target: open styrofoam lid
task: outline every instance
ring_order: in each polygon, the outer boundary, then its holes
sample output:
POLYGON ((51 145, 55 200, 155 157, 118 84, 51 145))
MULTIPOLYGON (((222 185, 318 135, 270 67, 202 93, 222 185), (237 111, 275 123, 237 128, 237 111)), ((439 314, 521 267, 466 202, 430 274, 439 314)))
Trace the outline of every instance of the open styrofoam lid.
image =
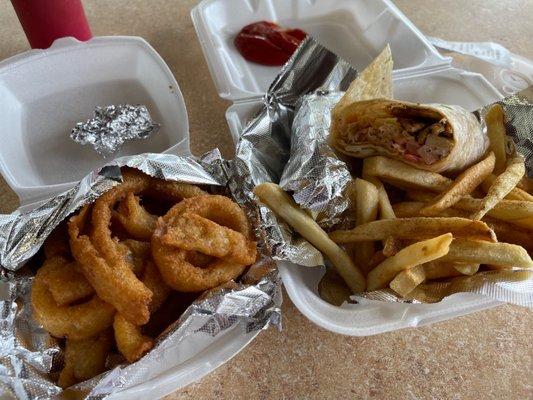
POLYGON ((270 84, 279 72, 281 67, 268 67, 246 61, 239 53, 233 43, 235 36, 243 26, 256 21, 267 20, 274 21, 285 27, 297 27, 306 31, 322 44, 359 69, 365 66, 389 43, 392 51, 395 70, 406 70, 442 64, 447 62, 401 12, 389 0, 331 0, 325 1, 305 0, 204 0, 190 13, 212 76, 220 96, 234 101, 261 96, 266 92, 270 84))
POLYGON ((79 145, 70 139, 69 134, 76 122, 86 120, 92 116, 95 106, 130 103, 146 105, 154 121, 162 126, 146 140, 135 140, 125 143, 121 150, 112 157, 142 153, 170 151, 183 154, 188 152, 188 121, 184 100, 174 77, 160 56, 145 40, 135 37, 99 37, 84 43, 71 38, 58 39, 51 48, 44 50, 32 50, 15 56, 0 63, 0 135, 2 142, 0 149, 0 169, 7 182, 20 198, 23 205, 64 191, 89 172, 109 161, 96 153, 92 147, 79 145))

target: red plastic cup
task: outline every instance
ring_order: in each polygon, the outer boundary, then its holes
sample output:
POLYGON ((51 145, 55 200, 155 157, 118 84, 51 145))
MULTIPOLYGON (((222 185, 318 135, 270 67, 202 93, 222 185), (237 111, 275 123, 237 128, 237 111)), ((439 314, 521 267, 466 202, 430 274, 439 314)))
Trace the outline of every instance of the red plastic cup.
POLYGON ((57 39, 62 37, 71 36, 81 41, 85 41, 90 39, 92 35, 88 22, 86 18, 81 0, 11 0, 20 22, 32 48, 46 49, 57 39))

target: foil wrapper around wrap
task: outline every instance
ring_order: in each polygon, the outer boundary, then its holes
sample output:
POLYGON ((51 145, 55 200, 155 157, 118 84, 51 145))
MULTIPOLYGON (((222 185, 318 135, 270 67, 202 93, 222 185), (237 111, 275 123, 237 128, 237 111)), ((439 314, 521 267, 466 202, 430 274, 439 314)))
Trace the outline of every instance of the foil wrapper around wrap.
MULTIPOLYGON (((321 211, 332 197, 340 198, 340 191, 350 175, 338 169, 339 174, 332 180, 320 179, 320 185, 315 185, 314 177, 306 172, 310 170, 322 177, 322 156, 327 149, 322 144, 322 140, 315 137, 315 130, 306 136, 307 127, 314 130, 315 122, 310 120, 301 124, 301 136, 292 134, 295 110, 302 99, 308 94, 337 92, 346 90, 351 82, 357 76, 357 71, 345 61, 321 45, 311 37, 307 37, 271 84, 262 101, 262 106, 258 114, 252 118, 240 136, 236 151, 236 167, 246 171, 244 175, 252 177, 246 190, 248 202, 254 200, 252 192, 254 186, 260 183, 285 181, 286 174, 284 170, 288 161, 294 167, 295 173, 302 177, 307 185, 300 199, 311 210, 321 211), (291 148, 300 147, 301 157, 295 160, 291 148)), ((315 265, 323 263, 322 255, 306 241, 294 238, 287 225, 277 220, 272 212, 266 207, 260 208, 264 226, 268 233, 268 240, 273 248, 273 253, 277 259, 286 259, 302 265, 315 265)), ((331 157, 332 164, 326 169, 332 172, 341 163, 331 157)), ((314 117, 329 123, 329 112, 314 117)), ((320 97, 316 100, 332 107, 331 100, 320 97)), ((293 190, 291 181, 287 180, 287 189, 293 190)), ((339 206, 342 210, 346 205, 341 199, 339 206)))
MULTIPOLYGON (((222 191, 236 199, 243 198, 241 181, 249 181, 248 177, 240 176, 232 161, 224 161, 216 149, 200 159, 163 154, 145 154, 121 158, 88 175, 70 190, 51 199, 33 211, 0 216, 0 399, 25 399, 74 398, 101 399, 112 393, 127 389, 156 377, 196 356, 206 349, 224 341, 230 331, 235 331, 247 341, 251 340, 258 331, 272 325, 281 327, 280 309, 281 295, 279 278, 269 254, 269 248, 264 242, 267 233, 260 224, 258 207, 250 201, 244 207, 257 235, 260 258, 238 282, 214 289, 195 301, 163 335, 157 339, 155 347, 138 362, 128 365, 119 365, 92 379, 69 388, 68 395, 53 383, 50 374, 60 368, 62 352, 56 341, 33 319, 30 295, 33 275, 26 263, 36 254, 46 238, 55 227, 83 205, 91 202, 121 181, 120 166, 136 168, 153 177, 210 186, 216 192, 222 191)), ((215 365, 221 361, 209 360, 215 365)))

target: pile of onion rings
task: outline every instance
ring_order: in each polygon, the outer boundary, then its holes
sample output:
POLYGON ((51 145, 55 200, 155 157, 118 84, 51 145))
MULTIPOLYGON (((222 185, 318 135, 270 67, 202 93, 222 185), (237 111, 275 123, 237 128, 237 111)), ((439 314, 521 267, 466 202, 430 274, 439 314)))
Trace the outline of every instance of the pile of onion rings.
POLYGON ((210 194, 196 186, 153 178, 133 169, 122 168, 123 182, 103 194, 92 204, 85 206, 51 234, 44 244, 44 262, 35 275, 32 287, 32 303, 35 317, 52 336, 65 340, 64 366, 59 377, 59 385, 66 387, 88 379, 104 371, 109 354, 119 352, 127 362, 135 362, 153 347, 157 334, 145 327, 159 311, 167 309, 166 302, 184 301, 183 311, 197 295, 235 279, 257 260, 257 250, 247 217, 242 209, 228 197, 210 194))

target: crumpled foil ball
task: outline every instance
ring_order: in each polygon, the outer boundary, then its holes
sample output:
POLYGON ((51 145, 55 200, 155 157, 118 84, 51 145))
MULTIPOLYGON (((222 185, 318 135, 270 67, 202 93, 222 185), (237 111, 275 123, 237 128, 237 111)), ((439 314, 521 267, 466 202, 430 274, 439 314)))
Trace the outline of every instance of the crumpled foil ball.
POLYGON ((70 136, 74 141, 83 145, 91 144, 97 152, 105 157, 118 151, 125 141, 135 139, 146 139, 160 126, 153 121, 149 112, 146 106, 142 105, 119 104, 102 107, 97 106, 94 111, 94 117, 84 122, 78 122, 72 130, 70 136))

